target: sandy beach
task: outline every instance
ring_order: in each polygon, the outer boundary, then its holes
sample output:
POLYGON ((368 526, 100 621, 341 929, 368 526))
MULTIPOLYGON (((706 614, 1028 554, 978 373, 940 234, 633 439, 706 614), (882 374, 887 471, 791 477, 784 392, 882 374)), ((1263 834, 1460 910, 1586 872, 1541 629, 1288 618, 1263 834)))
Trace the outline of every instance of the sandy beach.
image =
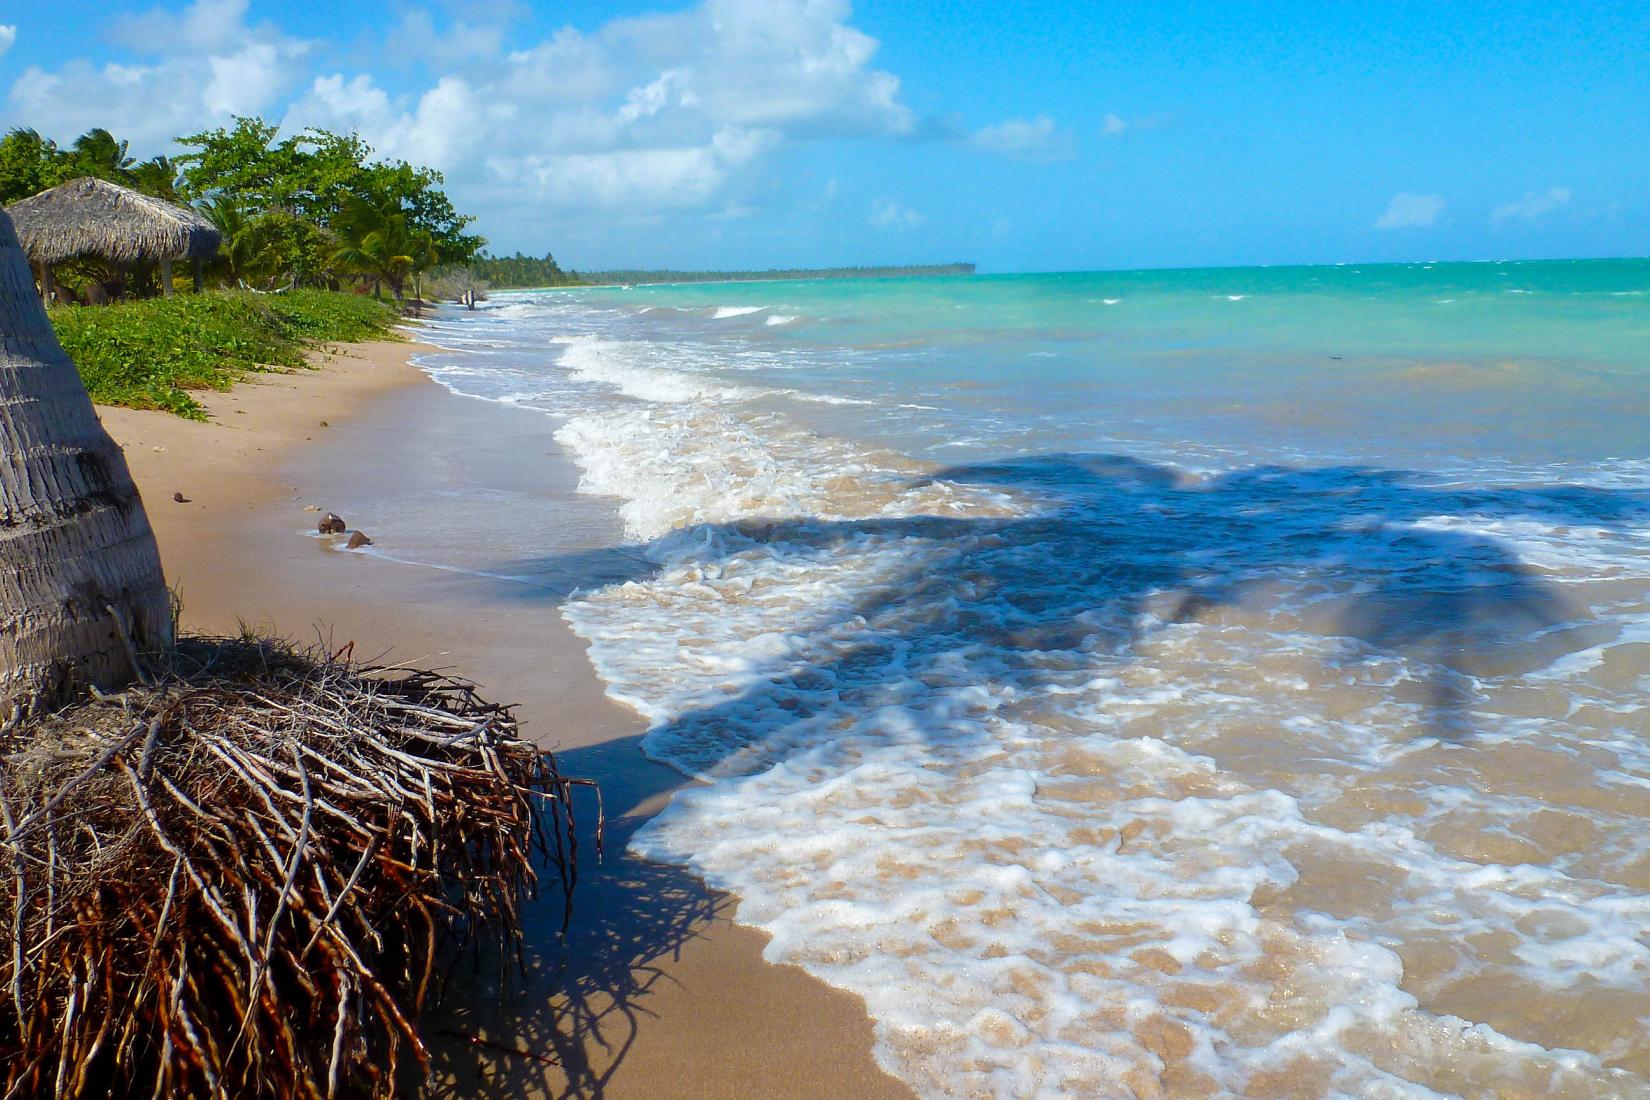
POLYGON ((227 633, 245 624, 302 640, 354 643, 357 656, 453 669, 482 683, 490 697, 517 702, 528 733, 557 752, 565 772, 601 781, 608 815, 606 861, 583 864, 574 923, 564 942, 559 939, 560 898, 551 893, 530 912, 526 974, 501 983, 492 972, 457 968, 457 995, 436 1019, 435 1095, 624 1097, 894 1097, 912 1094, 872 1062, 872 1028, 861 1001, 790 967, 763 962, 764 935, 731 922, 736 902, 679 869, 627 856, 625 840, 683 782, 676 772, 646 761, 637 748, 642 720, 605 698, 580 642, 558 615, 558 590, 396 561, 395 525, 417 521, 418 508, 471 509, 476 539, 525 520, 462 490, 520 481, 534 485, 535 508, 571 518, 561 546, 568 589, 599 576, 611 549, 593 544, 605 527, 576 520, 607 505, 575 493, 576 473, 551 438, 552 422, 540 414, 454 396, 407 363, 420 344, 386 343, 335 348, 316 372, 262 376, 205 400, 212 421, 197 424, 164 413, 102 408, 101 417, 126 453, 157 533, 169 582, 181 597, 186 629, 227 633), (336 511, 376 540, 371 553, 346 552, 309 535, 318 516, 309 506, 336 511), (502 1054, 471 1039, 536 1055, 502 1054))

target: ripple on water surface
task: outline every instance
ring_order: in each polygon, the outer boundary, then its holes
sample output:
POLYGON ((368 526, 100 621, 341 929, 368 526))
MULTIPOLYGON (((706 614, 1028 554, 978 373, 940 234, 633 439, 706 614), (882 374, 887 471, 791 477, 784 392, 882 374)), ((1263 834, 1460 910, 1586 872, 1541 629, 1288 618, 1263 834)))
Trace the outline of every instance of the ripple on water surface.
POLYGON ((1448 476, 1347 465, 1188 471, 1134 457, 1064 452, 940 467, 882 446, 809 432, 774 394, 787 376, 746 369, 730 389, 697 337, 583 329, 577 307, 543 307, 542 328, 572 341, 536 344, 588 491, 620 497, 631 533, 646 544, 627 577, 565 606, 612 693, 650 718, 647 752, 709 782, 679 796, 638 838, 644 854, 687 864, 743 897, 739 917, 773 934, 768 953, 863 995, 876 1021, 880 1060, 924 1094, 939 1096, 1643 1096, 1650 1092, 1650 768, 1641 703, 1650 666, 1650 559, 1644 471, 1631 462, 1448 476))

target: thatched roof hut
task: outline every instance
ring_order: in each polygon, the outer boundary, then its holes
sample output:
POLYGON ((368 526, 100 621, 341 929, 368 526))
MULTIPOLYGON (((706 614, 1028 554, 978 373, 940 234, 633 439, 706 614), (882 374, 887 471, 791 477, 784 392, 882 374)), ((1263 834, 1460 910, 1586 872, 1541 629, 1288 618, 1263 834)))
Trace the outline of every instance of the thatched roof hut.
POLYGON ((165 292, 170 293, 170 268, 173 260, 203 261, 215 255, 223 237, 218 227, 198 212, 101 179, 87 177, 73 180, 6 207, 29 262, 43 273, 43 284, 50 285, 50 267, 76 258, 96 256, 125 267, 140 262, 159 262, 163 270, 165 292))

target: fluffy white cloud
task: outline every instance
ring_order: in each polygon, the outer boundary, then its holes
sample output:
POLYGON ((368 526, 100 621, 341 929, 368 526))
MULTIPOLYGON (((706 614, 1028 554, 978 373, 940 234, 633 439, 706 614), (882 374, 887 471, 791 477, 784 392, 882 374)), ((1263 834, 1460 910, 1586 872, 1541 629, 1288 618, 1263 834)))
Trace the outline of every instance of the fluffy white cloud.
POLYGON ((16 41, 16 26, 0 24, 0 56, 4 55, 16 41))
MULTIPOLYGON (((141 151, 164 149, 173 136, 227 122, 231 114, 261 114, 291 129, 312 125, 357 133, 380 154, 440 169, 460 207, 483 214, 482 230, 504 237, 510 227, 594 211, 631 220, 689 208, 716 217, 748 214, 779 150, 818 139, 949 140, 1001 155, 1047 160, 1070 152, 1072 138, 1045 116, 1010 119, 972 133, 958 122, 933 130, 903 102, 899 78, 875 65, 878 42, 854 26, 848 0, 702 0, 693 6, 525 39, 517 0, 413 0, 377 43, 357 47, 362 68, 319 68, 313 47, 255 19, 248 0, 160 0, 161 8, 114 20, 106 37, 128 52, 118 63, 71 62, 51 71, 31 65, 1 90, 0 126, 26 124, 65 140, 94 125, 106 126, 141 151)), ((878 200, 869 216, 880 227, 905 230, 923 223, 923 215, 892 200, 878 200)))
POLYGON ((94 65, 78 59, 51 73, 30 65, 12 82, 4 116, 9 123, 32 126, 51 136, 66 139, 97 125, 108 129, 140 148, 162 146, 181 133, 226 121, 232 114, 256 114, 272 107, 303 79, 308 43, 287 37, 271 24, 252 26, 246 22, 246 0, 195 0, 180 13, 158 10, 116 21, 110 37, 146 59, 140 63, 94 65))
POLYGON ((1509 220, 1533 221, 1569 205, 1573 197, 1572 191, 1567 187, 1555 186, 1539 192, 1528 192, 1520 199, 1503 205, 1495 209, 1491 216, 1492 225, 1499 225, 1509 220))
POLYGON ((429 62, 446 61, 453 69, 425 91, 393 97, 370 76, 337 73, 316 78, 285 114, 287 125, 355 129, 382 154, 436 166, 464 198, 513 209, 523 216, 547 203, 566 208, 648 211, 737 203, 728 193, 782 145, 824 136, 894 138, 911 133, 916 118, 900 101, 898 78, 872 67, 877 42, 848 24, 849 6, 839 0, 710 0, 690 10, 617 20, 587 34, 568 27, 539 43, 502 54, 490 52, 501 31, 469 22, 455 40, 443 44, 449 30, 426 11, 405 17, 390 39, 429 62))
POLYGON ((438 70, 451 70, 479 64, 483 65, 504 55, 507 24, 503 18, 498 21, 459 19, 439 28, 430 12, 420 9, 412 9, 403 13, 401 20, 388 32, 383 51, 386 57, 398 62, 417 61, 438 70))
POLYGON ((921 213, 887 197, 880 197, 873 201, 868 223, 876 227, 903 231, 917 228, 923 224, 926 219, 921 213))
POLYGON ((185 49, 213 53, 233 52, 246 37, 247 0, 194 0, 181 13, 159 8, 137 15, 116 18, 110 29, 109 37, 115 42, 138 53, 163 54, 185 49))
POLYGON ((1435 225, 1445 209, 1445 201, 1442 196, 1433 194, 1424 195, 1405 192, 1393 196, 1386 209, 1374 224, 1374 228, 1382 230, 1429 227, 1435 225))
POLYGON ((1073 147, 1070 136, 1059 129, 1050 117, 1040 115, 1032 119, 1012 119, 977 130, 968 140, 971 145, 985 151, 1027 160, 1053 160, 1072 155, 1073 147))

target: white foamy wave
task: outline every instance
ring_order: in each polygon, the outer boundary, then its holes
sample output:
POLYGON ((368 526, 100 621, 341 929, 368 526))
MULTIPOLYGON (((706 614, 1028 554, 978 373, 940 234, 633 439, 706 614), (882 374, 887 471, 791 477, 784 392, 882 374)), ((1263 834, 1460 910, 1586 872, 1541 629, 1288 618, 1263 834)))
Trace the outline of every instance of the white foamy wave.
POLYGON ((647 540, 693 524, 737 522, 751 517, 838 516, 878 513, 896 506, 932 509, 936 515, 1010 507, 999 493, 974 491, 958 494, 952 486, 938 482, 915 494, 907 484, 930 469, 891 452, 876 453, 785 426, 775 415, 756 416, 707 406, 687 406, 666 415, 656 409, 610 411, 572 416, 555 436, 580 461, 583 491, 622 498, 621 515, 631 536, 647 540))
POLYGON ((1388 573, 1456 586, 1478 608, 1477 586, 1503 584, 1511 538, 1547 568, 1580 575, 1598 562, 1535 552, 1554 540, 1550 522, 1417 518, 1405 527, 1347 517, 1325 531, 1319 505, 1343 515, 1345 494, 1397 491, 1346 479, 1234 482, 1235 500, 1122 463, 986 468, 953 474, 950 517, 934 514, 934 477, 892 477, 884 455, 833 452, 831 441, 790 434, 780 421, 692 420, 629 419, 597 439, 569 437, 584 463, 617 462, 592 488, 650 501, 630 518, 637 533, 674 530, 648 548, 659 573, 570 602, 565 611, 615 695, 651 719, 646 751, 712 784, 683 794, 637 837, 642 854, 685 864, 743 898, 739 917, 773 936, 768 953, 862 995, 877 1022, 879 1060, 925 1095, 1233 1094, 1313 1081, 1337 1095, 1445 1096, 1462 1080, 1498 1093, 1625 1095, 1632 1081, 1592 1052, 1530 1042, 1516 1004, 1549 1015, 1578 981, 1598 981, 1636 1007, 1608 1026, 1614 1051, 1632 1049, 1650 951, 1639 935, 1650 915, 1632 844, 1577 848, 1572 836, 1627 837, 1650 802, 1650 764, 1629 730, 1583 737, 1610 748, 1611 772, 1575 769, 1577 789, 1607 790, 1609 806, 1556 793, 1572 781, 1558 762, 1577 732, 1549 719, 1509 716, 1468 742, 1428 733, 1453 721, 1456 692, 1496 699, 1497 631, 1564 628, 1484 612, 1481 668, 1400 637, 1361 623, 1388 573), (975 491, 1004 482, 1067 486, 1068 505, 1032 515, 1034 496, 975 512, 975 491), (1505 783, 1527 752, 1554 754, 1535 774, 1543 798, 1505 783), (1464 1022, 1453 1007, 1486 980, 1502 993, 1464 1022), (1323 568, 1295 565, 1285 549, 1311 530, 1323 568), (1242 598, 1211 597, 1220 574, 1241 578, 1242 598), (1345 893, 1345 874, 1382 883, 1373 894, 1345 893), (1490 959, 1472 943, 1511 944, 1490 959))
POLYGON ((620 341, 593 336, 557 337, 554 342, 563 346, 559 363, 583 379, 606 384, 631 397, 645 401, 667 403, 700 401, 717 402, 745 400, 754 394, 754 390, 664 366, 660 361, 669 359, 654 344, 620 341))
MULTIPOLYGON (((1650 744, 1642 700, 1649 689, 1650 526, 1631 502, 1650 479, 1643 459, 1539 470, 1517 485, 1490 483, 1483 468, 1427 478, 1366 469, 1253 469, 1212 457, 1203 471, 1080 453, 943 469, 870 444, 820 435, 779 414, 792 361, 737 325, 708 340, 626 338, 578 313, 587 335, 561 341, 555 381, 577 395, 551 404, 586 491, 615 497, 652 570, 564 605, 611 694, 648 717, 647 753, 709 783, 682 795, 637 837, 642 853, 690 866, 742 898, 738 917, 772 935, 767 954, 862 995, 875 1020, 878 1060, 925 1096, 1643 1096, 1650 1057, 1650 856, 1650 744)), ((1003 448, 1004 434, 958 417, 950 442, 975 454, 1003 448)), ((532 374, 496 384, 517 393, 532 374)))
POLYGON ((767 308, 766 306, 717 306, 712 314, 712 319, 725 319, 757 313, 767 308))
POLYGON ((797 315, 779 314, 771 314, 765 320, 765 324, 769 326, 778 326, 793 323, 800 319, 797 315))
POLYGON ((880 407, 880 403, 876 401, 821 393, 814 393, 793 389, 775 390, 775 395, 789 397, 809 403, 842 406, 880 407))

